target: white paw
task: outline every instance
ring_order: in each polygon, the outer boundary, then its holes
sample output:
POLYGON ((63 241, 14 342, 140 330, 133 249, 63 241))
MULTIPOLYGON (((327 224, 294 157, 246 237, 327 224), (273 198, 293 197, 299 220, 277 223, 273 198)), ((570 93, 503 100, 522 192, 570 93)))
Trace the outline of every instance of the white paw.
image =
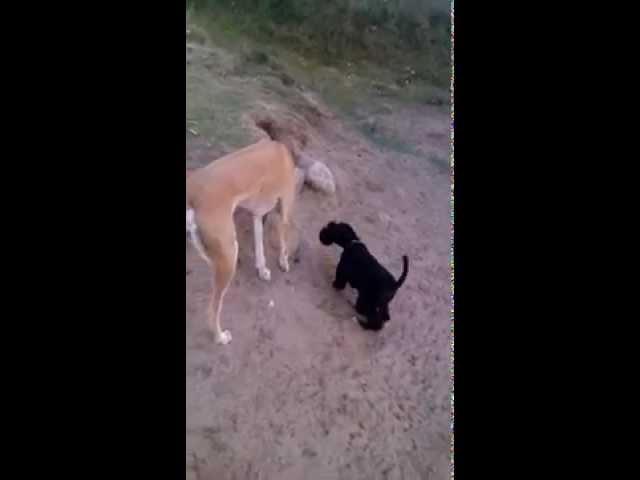
POLYGON ((218 344, 225 345, 232 341, 232 336, 228 330, 224 330, 221 334, 219 338, 216 338, 216 343, 218 344))
POLYGON ((356 324, 360 324, 360 322, 364 322, 366 321, 366 317, 362 315, 358 314, 356 314, 356 315, 352 317, 352 322, 353 320, 356 324))
POLYGON ((262 280, 269 281, 271 277, 271 273, 269 269, 265 267, 260 268, 259 266, 258 268, 258 275, 262 280))
POLYGON ((286 257, 280 257, 279 264, 282 271, 287 272, 288 272, 290 267, 289 266, 288 258, 286 257))

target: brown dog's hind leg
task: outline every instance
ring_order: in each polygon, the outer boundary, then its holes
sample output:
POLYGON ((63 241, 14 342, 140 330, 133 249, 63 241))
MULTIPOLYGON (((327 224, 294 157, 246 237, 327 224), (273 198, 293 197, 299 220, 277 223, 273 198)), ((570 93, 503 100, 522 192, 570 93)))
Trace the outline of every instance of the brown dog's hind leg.
POLYGON ((287 272, 289 271, 289 252, 288 248, 289 243, 290 223, 291 215, 295 198, 295 187, 293 184, 290 189, 289 187, 280 199, 280 218, 277 223, 280 246, 279 265, 282 271, 287 272))
POLYGON ((227 330, 222 331, 220 319, 223 301, 227 289, 233 278, 235 273, 238 254, 238 244, 235 237, 235 230, 228 229, 224 239, 207 235, 205 227, 205 241, 210 248, 213 260, 212 271, 214 278, 212 295, 208 310, 208 324, 215 337, 216 343, 225 345, 231 341, 231 333, 227 330))

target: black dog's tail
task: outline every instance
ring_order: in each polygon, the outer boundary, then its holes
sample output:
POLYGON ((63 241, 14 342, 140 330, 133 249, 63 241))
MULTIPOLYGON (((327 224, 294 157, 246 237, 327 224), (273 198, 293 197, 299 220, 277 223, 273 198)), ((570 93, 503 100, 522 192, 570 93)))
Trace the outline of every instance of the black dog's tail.
POLYGON ((408 272, 408 258, 405 254, 402 258, 403 260, 403 270, 401 275, 397 281, 396 284, 396 290, 400 288, 404 282, 407 276, 408 272))

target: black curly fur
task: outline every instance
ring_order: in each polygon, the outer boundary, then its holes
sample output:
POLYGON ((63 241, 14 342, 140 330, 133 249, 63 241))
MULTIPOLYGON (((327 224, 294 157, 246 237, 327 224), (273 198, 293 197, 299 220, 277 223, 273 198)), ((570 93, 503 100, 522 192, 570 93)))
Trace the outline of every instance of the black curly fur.
POLYGON ((321 243, 328 246, 334 243, 344 248, 336 272, 336 276, 332 286, 338 290, 344 289, 347 284, 358 291, 358 297, 355 308, 357 312, 367 320, 358 318, 358 322, 364 329, 377 331, 381 329, 390 318, 389 313, 389 304, 399 288, 405 281, 408 271, 408 256, 403 256, 403 271, 398 281, 379 263, 360 240, 351 226, 346 223, 329 222, 319 233, 319 239, 321 243))

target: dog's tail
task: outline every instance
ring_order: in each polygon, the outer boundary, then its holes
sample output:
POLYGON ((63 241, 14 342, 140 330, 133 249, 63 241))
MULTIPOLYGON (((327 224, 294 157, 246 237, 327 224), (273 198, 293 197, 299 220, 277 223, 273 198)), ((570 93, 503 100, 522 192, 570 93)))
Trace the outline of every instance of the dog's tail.
POLYGON ((404 254, 402 258, 403 260, 403 270, 401 275, 397 281, 396 284, 396 290, 400 288, 404 282, 407 276, 408 272, 408 257, 404 254))
POLYGON ((186 209, 186 229, 189 233, 193 244, 200 255, 208 264, 211 264, 211 261, 207 254, 199 233, 198 228, 195 217, 195 211, 191 208, 186 209))
POLYGON ((279 142, 286 146, 293 159, 295 165, 298 165, 301 153, 308 141, 307 136, 303 129, 297 127, 293 124, 286 123, 280 124, 276 123, 273 119, 267 118, 255 120, 255 125, 267 135, 271 140, 279 142))

